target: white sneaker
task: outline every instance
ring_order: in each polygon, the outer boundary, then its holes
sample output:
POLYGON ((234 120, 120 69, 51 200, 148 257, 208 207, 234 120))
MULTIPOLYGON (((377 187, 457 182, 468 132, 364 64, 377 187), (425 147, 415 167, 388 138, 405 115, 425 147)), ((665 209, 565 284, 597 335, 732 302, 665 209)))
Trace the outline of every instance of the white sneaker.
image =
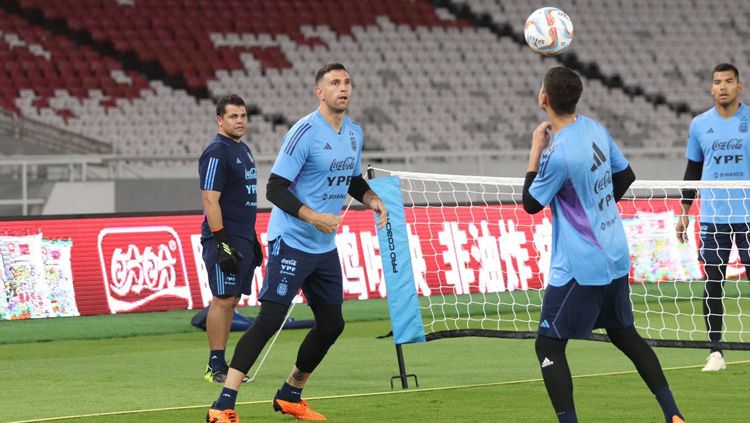
POLYGON ((716 351, 711 353, 710 353, 706 361, 706 365, 702 368, 702 372, 718 371, 726 369, 726 363, 724 358, 721 352, 716 351))

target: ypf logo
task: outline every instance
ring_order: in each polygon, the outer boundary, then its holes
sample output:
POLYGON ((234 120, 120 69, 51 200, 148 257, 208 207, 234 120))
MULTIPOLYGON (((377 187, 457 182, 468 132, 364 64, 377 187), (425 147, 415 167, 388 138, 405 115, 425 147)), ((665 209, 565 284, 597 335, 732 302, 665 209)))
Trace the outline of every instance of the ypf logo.
POLYGON ((98 237, 98 246, 104 284, 108 303, 111 313, 137 311, 149 303, 149 310, 162 310, 170 308, 192 308, 192 297, 190 291, 182 246, 178 235, 173 228, 166 226, 149 226, 145 227, 103 228, 98 237))

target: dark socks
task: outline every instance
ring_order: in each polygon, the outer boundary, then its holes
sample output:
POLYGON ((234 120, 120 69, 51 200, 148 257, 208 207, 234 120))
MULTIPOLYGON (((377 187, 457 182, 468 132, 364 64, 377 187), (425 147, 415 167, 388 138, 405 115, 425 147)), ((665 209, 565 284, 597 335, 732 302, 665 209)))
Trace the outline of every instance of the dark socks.
POLYGON ((669 386, 664 386, 656 392, 655 396, 658 402, 661 407, 664 414, 666 423, 672 423, 672 416, 678 416, 683 417, 680 413, 678 409, 672 394, 668 387, 669 386))
POLYGON ((209 365, 212 371, 217 371, 223 368, 227 367, 225 356, 225 350, 211 350, 209 357, 209 365))
POLYGON ((302 389, 292 386, 285 382, 277 393, 277 397, 285 401, 292 402, 301 402, 301 397, 302 389))
POLYGON ((222 390, 217 400, 213 404, 212 408, 220 410, 234 409, 238 392, 234 390, 225 387, 222 390))
POLYGON ((676 415, 682 418, 668 385, 659 361, 653 350, 637 332, 633 326, 625 328, 608 329, 607 332, 613 344, 625 354, 634 364, 640 375, 651 391, 655 396, 664 414, 666 423, 672 423, 672 417, 676 415))
POLYGON ((544 382, 551 402, 560 422, 570 423, 571 422, 577 422, 573 397, 573 386, 572 379, 565 353, 565 348, 568 340, 560 339, 555 339, 539 335, 535 344, 535 350, 539 361, 544 382))
POLYGON ((559 413, 557 414, 558 422, 561 423, 578 423, 577 416, 575 410, 566 412, 559 413))
MULTIPOLYGON (((721 341, 723 325, 724 308, 723 301, 724 290, 723 288, 726 271, 726 265, 715 266, 713 265, 706 265, 705 270, 707 278, 704 288, 704 300, 703 305, 704 317, 710 342, 717 343, 721 341)), ((718 348, 712 348, 712 352, 718 350, 718 348)))

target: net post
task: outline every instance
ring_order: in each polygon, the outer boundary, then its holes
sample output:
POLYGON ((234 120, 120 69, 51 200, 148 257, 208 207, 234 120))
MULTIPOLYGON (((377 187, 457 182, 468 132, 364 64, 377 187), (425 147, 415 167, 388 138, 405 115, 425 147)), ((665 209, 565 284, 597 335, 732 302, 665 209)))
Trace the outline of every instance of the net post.
POLYGON ((390 384, 391 382, 391 389, 395 388, 394 387, 394 379, 400 379, 401 383, 402 389, 408 389, 408 378, 413 377, 417 388, 419 387, 418 380, 416 374, 407 374, 406 371, 404 358, 403 353, 402 344, 395 344, 396 349, 397 359, 399 367, 399 375, 391 377, 390 384))

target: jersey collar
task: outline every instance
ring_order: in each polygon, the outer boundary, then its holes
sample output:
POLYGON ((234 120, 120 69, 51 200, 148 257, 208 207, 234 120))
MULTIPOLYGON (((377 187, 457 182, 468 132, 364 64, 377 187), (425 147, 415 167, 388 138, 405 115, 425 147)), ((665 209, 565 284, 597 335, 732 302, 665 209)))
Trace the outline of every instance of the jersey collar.
POLYGON ((342 126, 340 132, 338 132, 332 127, 328 121, 327 122, 318 108, 315 113, 316 117, 324 127, 328 128, 331 132, 337 135, 337 136, 343 134, 347 126, 347 120, 348 116, 345 115, 342 120, 342 126))
POLYGON ((563 133, 567 131, 569 129, 571 129, 575 127, 586 117, 582 116, 584 115, 576 114, 576 119, 572 122, 569 124, 565 126, 558 132, 554 134, 554 139, 549 143, 551 144, 563 133))
POLYGON ((238 145, 242 141, 238 142, 231 138, 227 137, 222 134, 217 132, 217 139, 227 144, 234 145, 238 145))
POLYGON ((725 118, 719 114, 717 109, 716 106, 712 107, 712 111, 714 115, 722 120, 727 121, 734 119, 737 116, 739 116, 741 112, 744 112, 745 106, 743 102, 740 102, 737 111, 731 116, 727 118, 725 118))

